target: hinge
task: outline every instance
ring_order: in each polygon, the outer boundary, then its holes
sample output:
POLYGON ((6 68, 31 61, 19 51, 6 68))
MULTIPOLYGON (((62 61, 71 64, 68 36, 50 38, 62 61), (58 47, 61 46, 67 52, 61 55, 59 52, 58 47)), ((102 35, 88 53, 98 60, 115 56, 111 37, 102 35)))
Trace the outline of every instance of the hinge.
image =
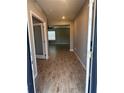
POLYGON ((88 57, 91 58, 93 54, 92 51, 89 51, 88 53, 88 57))

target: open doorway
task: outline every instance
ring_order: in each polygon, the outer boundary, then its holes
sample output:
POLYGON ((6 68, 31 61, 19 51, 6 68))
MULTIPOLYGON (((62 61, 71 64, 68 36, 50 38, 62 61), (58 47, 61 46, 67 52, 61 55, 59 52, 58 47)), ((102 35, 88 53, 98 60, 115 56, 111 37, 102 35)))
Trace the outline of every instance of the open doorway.
POLYGON ((92 4, 95 2, 94 1, 88 0, 84 1, 78 0, 71 1, 73 0, 64 0, 65 2, 62 0, 58 1, 54 0, 44 0, 40 1, 38 0, 35 2, 29 3, 29 9, 36 12, 36 14, 40 15, 40 17, 35 17, 40 19, 42 19, 33 24, 33 20, 31 15, 31 21, 32 25, 31 25, 33 33, 34 46, 33 48, 38 45, 38 47, 43 48, 42 44, 39 43, 43 43, 42 38, 38 38, 38 36, 41 37, 43 33, 44 34, 43 38, 45 38, 46 42, 44 45, 45 49, 45 54, 46 52, 48 54, 46 51, 49 51, 49 57, 50 58, 46 57, 46 59, 41 58, 37 57, 37 53, 42 54, 43 54, 43 51, 34 49, 36 53, 35 52, 36 57, 34 56, 37 62, 36 64, 37 68, 37 73, 38 73, 35 84, 36 85, 36 89, 35 93, 92 93, 92 92, 88 90, 90 85, 89 84, 89 79, 90 73, 91 72, 87 73, 90 68, 87 66, 91 65, 89 63, 89 55, 90 51, 87 49, 91 49, 88 45, 90 44, 90 39, 89 38, 92 33, 91 32, 91 27, 94 26, 90 23, 94 23, 93 21, 92 11, 88 11, 93 9, 92 8, 92 4), (34 30, 41 30, 43 29, 47 31, 43 32, 39 33, 39 32, 35 33, 34 30), (43 25, 45 21, 48 27, 44 28, 44 25, 42 28, 42 23, 43 25), (69 4, 69 7, 63 7, 63 4, 68 6, 69 4), (62 5, 62 8, 57 7, 62 5), (58 6, 54 5, 58 3, 58 6), (36 45, 35 42, 39 42, 36 45), (47 49, 47 43, 49 47, 47 49), (38 41, 34 40, 37 39, 38 41), (79 6, 81 7, 76 7, 79 6))
POLYGON ((69 52, 70 42, 70 26, 68 25, 59 25, 57 26, 49 26, 48 29, 48 38, 49 50, 50 53, 51 49, 52 48, 56 48, 59 47, 57 48, 61 47, 65 47, 69 52))

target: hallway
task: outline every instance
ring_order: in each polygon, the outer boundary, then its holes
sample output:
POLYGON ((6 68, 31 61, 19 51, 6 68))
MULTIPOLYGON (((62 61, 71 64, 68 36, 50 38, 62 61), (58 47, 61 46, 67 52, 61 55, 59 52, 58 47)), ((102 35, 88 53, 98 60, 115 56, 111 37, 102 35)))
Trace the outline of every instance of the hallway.
POLYGON ((74 53, 69 51, 69 45, 50 45, 49 48, 49 53, 50 55, 48 60, 43 60, 37 59, 38 75, 36 79, 36 89, 37 93, 85 93, 85 70, 84 70, 82 65, 81 64, 78 60, 74 53))

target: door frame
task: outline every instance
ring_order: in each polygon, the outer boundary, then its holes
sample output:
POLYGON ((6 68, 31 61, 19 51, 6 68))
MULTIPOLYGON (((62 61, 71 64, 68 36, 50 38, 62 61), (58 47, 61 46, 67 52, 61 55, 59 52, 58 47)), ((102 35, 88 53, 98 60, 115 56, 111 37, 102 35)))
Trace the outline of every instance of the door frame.
MULTIPOLYGON (((48 59, 48 44, 47 39, 48 41, 47 36, 47 24, 45 20, 36 13, 31 10, 30 9, 30 13, 28 22, 30 22, 29 30, 31 30, 27 32, 29 32, 29 41, 31 45, 31 51, 32 49, 31 54, 31 61, 32 59, 35 65, 35 68, 34 68, 36 72, 34 74, 33 72, 34 78, 34 80, 37 76, 37 67, 36 63, 37 65, 36 56, 35 45, 34 36, 33 23, 33 19, 32 18, 33 16, 38 19, 42 22, 44 27, 43 26, 44 35, 44 39, 45 43, 44 41, 45 45, 44 43, 45 47, 44 45, 45 49, 44 51, 45 51, 46 58, 44 59, 48 59)), ((34 73, 34 70, 33 71, 34 73)))
POLYGON ((35 84, 33 77, 33 72, 32 69, 33 71, 32 66, 31 57, 30 50, 29 37, 28 32, 28 28, 27 30, 27 78, 28 92, 31 93, 36 93, 35 85, 34 82, 35 84))
POLYGON ((46 59, 48 59, 48 32, 47 34, 48 31, 47 26, 47 22, 41 17, 36 13, 31 10, 30 9, 30 14, 31 26, 32 32, 33 30, 33 23, 32 16, 33 16, 38 19, 43 23, 43 27, 44 35, 44 39, 45 45, 44 43, 45 51, 44 49, 46 56, 45 60, 46 59))
POLYGON ((45 47, 46 59, 48 59, 48 44, 47 39, 48 41, 47 32, 47 23, 46 22, 42 17, 38 16, 38 14, 34 12, 32 11, 34 10, 30 10, 29 13, 28 18, 29 16, 28 21, 28 30, 29 40, 30 50, 30 54, 32 66, 33 79, 34 85, 34 93, 36 93, 35 79, 36 79, 38 72, 37 74, 37 67, 36 54, 35 47, 34 38, 33 27, 33 23, 32 16, 34 16, 42 21, 44 26, 44 34, 45 38, 44 36, 45 40, 45 47), (35 65, 35 69, 33 66, 33 62, 35 65), (36 72, 34 72, 35 70, 36 72))
MULTIPOLYGON (((45 51, 44 49, 45 53, 45 56, 46 54, 45 59, 46 59, 50 58, 48 56, 48 35, 47 22, 41 17, 36 13, 31 10, 30 11, 30 17, 31 27, 32 33, 33 31, 33 23, 32 16, 33 16, 41 21, 43 24, 44 37, 44 41, 45 45, 44 43, 45 51)), ((35 35, 33 33, 31 34, 35 35)), ((34 37, 33 38, 34 40, 34 37)), ((35 48, 35 47, 34 46, 34 48, 35 48)))
POLYGON ((43 48, 43 55, 37 55, 36 53, 36 58, 42 59, 46 59, 45 47, 45 43, 44 32, 44 28, 43 23, 36 23, 32 25, 35 26, 40 25, 41 27, 41 33, 43 45, 42 44, 43 48))
MULTIPOLYGON (((86 82, 85 93, 92 93, 91 89, 90 91, 89 88, 90 86, 91 88, 91 84, 89 84, 89 77, 91 80, 92 76, 90 72, 92 67, 90 67, 93 57, 93 51, 91 51, 91 44, 91 40, 94 39, 94 28, 95 24, 94 26, 95 21, 94 18, 95 20, 95 14, 97 13, 94 13, 94 16, 92 16, 93 12, 94 12, 97 10, 94 9, 95 10, 93 11, 92 7, 93 9, 93 4, 94 4, 94 8, 95 8, 96 8, 96 0, 89 0, 89 11, 88 26, 88 34, 87 49, 87 57, 86 72, 86 82), (92 32, 93 29, 93 34, 92 32), (93 20, 94 22, 92 22, 93 20)), ((92 44, 95 44, 94 43, 94 42, 93 40, 92 44)), ((93 47, 93 45, 92 45, 92 49, 93 47)))

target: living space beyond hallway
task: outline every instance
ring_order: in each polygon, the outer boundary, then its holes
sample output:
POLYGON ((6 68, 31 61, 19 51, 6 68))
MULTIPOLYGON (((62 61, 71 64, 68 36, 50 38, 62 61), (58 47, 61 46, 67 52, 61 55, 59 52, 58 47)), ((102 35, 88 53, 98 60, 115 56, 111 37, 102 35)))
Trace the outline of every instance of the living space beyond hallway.
POLYGON ((59 45, 51 44, 53 45, 49 45, 49 53, 50 55, 48 60, 37 59, 38 75, 36 79, 36 89, 37 93, 85 93, 85 71, 83 67, 79 61, 78 60, 74 53, 69 51, 69 45, 67 44, 59 45))

